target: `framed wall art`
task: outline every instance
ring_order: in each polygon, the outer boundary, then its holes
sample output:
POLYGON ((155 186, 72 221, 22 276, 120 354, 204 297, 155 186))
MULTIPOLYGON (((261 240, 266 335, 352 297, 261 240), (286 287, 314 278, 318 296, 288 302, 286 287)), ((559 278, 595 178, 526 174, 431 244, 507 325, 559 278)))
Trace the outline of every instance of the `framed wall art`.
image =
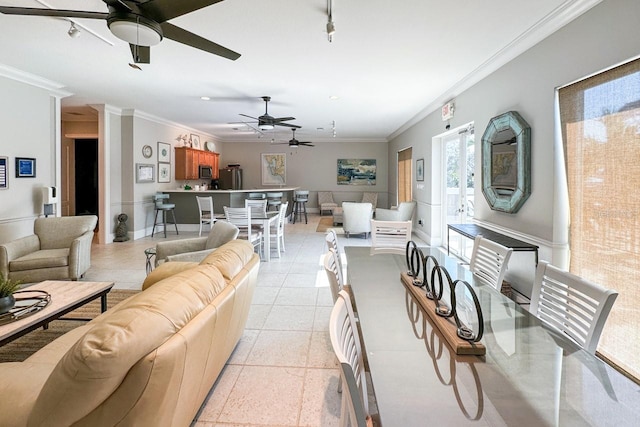
POLYGON ((155 175, 155 169, 153 164, 144 164, 136 163, 136 183, 151 183, 155 181, 154 177, 155 175))
POLYGON ((284 185, 286 182, 286 153, 261 153, 262 185, 284 185))
POLYGON ((416 162, 416 180, 419 181, 424 181, 424 159, 417 159, 416 162))
POLYGON ((158 142, 158 162, 163 162, 170 163, 171 161, 171 144, 166 143, 158 142))
POLYGON ((198 149, 202 149, 200 142, 200 140, 199 135, 193 134, 190 135, 192 149, 193 148, 198 149))
POLYGON ((337 159, 337 185, 376 185, 376 159, 337 159))
POLYGON ((9 188, 8 187, 8 157, 0 157, 0 190, 9 188))
POLYGON ((36 158, 24 158, 18 157, 15 162, 16 178, 32 178, 36 177, 36 158))
POLYGON ((171 182, 171 178, 170 174, 171 170, 171 165, 168 163, 159 163, 158 166, 158 182, 161 183, 167 183, 171 182))

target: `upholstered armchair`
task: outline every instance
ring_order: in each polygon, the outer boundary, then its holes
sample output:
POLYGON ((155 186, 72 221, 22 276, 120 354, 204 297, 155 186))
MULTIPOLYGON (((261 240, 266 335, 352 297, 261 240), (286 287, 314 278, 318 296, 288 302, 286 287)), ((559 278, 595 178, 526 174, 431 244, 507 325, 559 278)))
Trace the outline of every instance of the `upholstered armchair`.
POLYGON ((416 206, 415 200, 410 202, 402 202, 396 207, 392 207, 391 209, 377 208, 375 211, 375 216, 377 220, 382 221, 408 221, 412 219, 416 206))
POLYGON ((378 193, 368 192, 364 192, 363 195, 361 203, 371 203, 373 209, 376 209, 377 205, 378 193))
POLYGON ((343 212, 343 229, 348 238, 351 233, 358 234, 363 232, 366 239, 371 230, 371 222, 373 211, 372 203, 343 202, 342 206, 343 212))
POLYGON ((320 212, 320 215, 322 215, 324 211, 328 211, 333 212, 333 209, 339 206, 335 202, 333 198, 332 192, 318 191, 318 204, 320 212))
POLYGON ((6 277, 28 283, 32 283, 47 280, 62 280, 66 279, 77 280, 90 268, 91 246, 97 221, 95 214, 86 216, 77 216, 42 218, 37 218, 34 223, 34 234, 0 245, 0 272, 6 277))
POLYGON ((177 240, 158 242, 156 246, 156 258, 155 263, 156 267, 165 262, 172 261, 195 262, 201 262, 209 254, 219 247, 228 242, 237 238, 239 232, 239 228, 229 222, 218 220, 213 225, 207 237, 200 237, 177 240))

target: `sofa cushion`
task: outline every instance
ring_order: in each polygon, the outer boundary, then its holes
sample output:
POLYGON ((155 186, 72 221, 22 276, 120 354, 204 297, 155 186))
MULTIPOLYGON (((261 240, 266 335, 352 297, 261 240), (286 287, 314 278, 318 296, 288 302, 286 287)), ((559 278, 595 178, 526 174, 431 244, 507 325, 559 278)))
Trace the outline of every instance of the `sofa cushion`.
POLYGON ((165 262, 152 271, 145 279, 142 285, 142 290, 145 290, 156 283, 160 281, 176 274, 195 267, 200 264, 193 262, 165 262))
POLYGON ((9 263, 9 271, 21 271, 45 268, 62 267, 67 267, 69 264, 69 248, 65 248, 61 249, 56 249, 40 250, 21 257, 14 260, 9 263))
POLYGON ((200 264, 205 264, 212 265, 218 268, 226 280, 230 280, 239 273, 243 266, 249 262, 254 255, 253 246, 247 240, 232 240, 211 253, 200 264))
POLYGON ((88 332, 78 340, 60 360, 46 382, 36 401, 29 425, 71 425, 89 413, 117 389, 132 366, 178 332, 192 319, 208 306, 225 286, 226 282, 218 270, 210 265, 202 265, 174 275, 125 301, 112 313, 108 311, 94 320, 88 332))

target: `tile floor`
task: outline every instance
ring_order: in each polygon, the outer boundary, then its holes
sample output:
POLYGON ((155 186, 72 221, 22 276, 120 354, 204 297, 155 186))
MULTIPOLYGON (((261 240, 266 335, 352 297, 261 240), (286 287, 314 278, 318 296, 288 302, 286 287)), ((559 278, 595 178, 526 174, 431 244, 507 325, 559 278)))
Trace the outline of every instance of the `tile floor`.
MULTIPOLYGON (((328 321, 333 302, 322 263, 322 256, 326 252, 325 233, 315 232, 320 216, 310 214, 308 223, 286 224, 285 251, 280 259, 272 257, 269 263, 261 262, 258 282, 245 333, 193 423, 195 427, 282 426, 338 426, 340 417, 340 395, 336 392, 340 374, 331 347, 328 331, 328 321)), ((146 275, 144 250, 165 238, 156 234, 155 238, 147 237, 139 240, 105 245, 93 245, 92 266, 83 280, 109 280, 115 282, 115 288, 139 290, 146 275)), ((340 245, 370 245, 370 239, 339 236, 340 245)), ((168 239, 194 237, 198 234, 182 232, 179 236, 168 232, 168 239)))

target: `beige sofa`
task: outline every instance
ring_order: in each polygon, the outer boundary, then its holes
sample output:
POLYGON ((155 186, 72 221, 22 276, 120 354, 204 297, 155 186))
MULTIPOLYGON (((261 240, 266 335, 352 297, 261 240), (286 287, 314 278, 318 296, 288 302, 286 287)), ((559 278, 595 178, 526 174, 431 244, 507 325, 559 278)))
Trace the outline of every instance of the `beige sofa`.
POLYGON ((45 280, 67 279, 78 280, 90 268, 91 246, 97 221, 96 215, 82 216, 57 217, 49 218, 37 218, 34 223, 34 234, 0 245, 0 272, 6 277, 24 282, 39 282, 45 280))
POLYGON ((234 240, 220 247, 199 264, 186 262, 165 263, 152 272, 145 281, 143 290, 91 321, 63 335, 24 361, 0 364, 0 409, 2 426, 189 426, 243 333, 257 279, 259 260, 248 241, 234 240))

